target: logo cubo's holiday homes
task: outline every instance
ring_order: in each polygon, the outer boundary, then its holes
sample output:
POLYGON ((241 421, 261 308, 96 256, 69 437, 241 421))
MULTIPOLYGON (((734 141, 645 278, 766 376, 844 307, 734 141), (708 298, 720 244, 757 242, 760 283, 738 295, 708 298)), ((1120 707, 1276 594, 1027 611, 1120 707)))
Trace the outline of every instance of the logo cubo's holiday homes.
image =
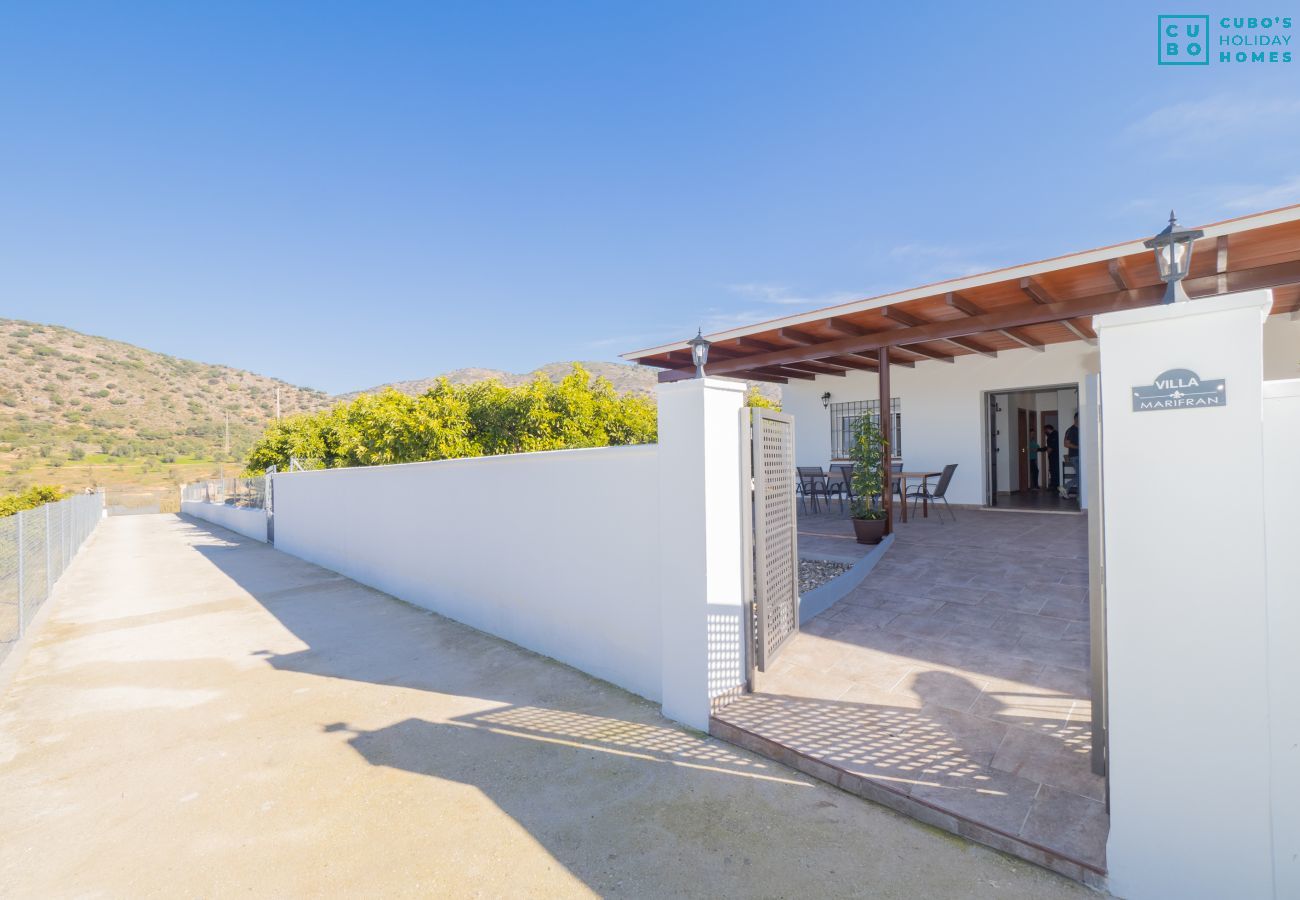
POLYGON ((1251 16, 1159 15, 1158 20, 1158 64, 1170 66, 1209 66, 1212 61, 1222 64, 1287 64, 1293 61, 1291 16, 1251 16))

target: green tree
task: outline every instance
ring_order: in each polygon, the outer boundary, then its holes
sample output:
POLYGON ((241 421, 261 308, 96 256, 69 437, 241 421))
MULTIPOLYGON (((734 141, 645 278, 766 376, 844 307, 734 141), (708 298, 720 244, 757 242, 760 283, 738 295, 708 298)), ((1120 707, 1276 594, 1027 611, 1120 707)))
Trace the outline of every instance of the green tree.
POLYGON ((56 486, 46 485, 34 485, 19 493, 0 497, 0 517, 6 517, 14 515, 20 511, 31 509, 63 499, 69 495, 56 486))
POLYGON ((525 385, 509 388, 494 380, 459 387, 441 379, 423 395, 412 397, 393 390, 359 397, 323 412, 292 416, 269 426, 247 455, 249 473, 261 473, 273 464, 284 470, 292 457, 320 459, 329 467, 385 464, 547 450, 654 442, 657 431, 656 409, 651 399, 631 394, 619 394, 605 378, 595 378, 578 365, 557 384, 542 376, 525 385))
POLYGON ((745 406, 755 408, 764 408, 773 410, 778 412, 782 409, 779 403, 763 395, 755 385, 751 385, 746 393, 745 402, 745 406))

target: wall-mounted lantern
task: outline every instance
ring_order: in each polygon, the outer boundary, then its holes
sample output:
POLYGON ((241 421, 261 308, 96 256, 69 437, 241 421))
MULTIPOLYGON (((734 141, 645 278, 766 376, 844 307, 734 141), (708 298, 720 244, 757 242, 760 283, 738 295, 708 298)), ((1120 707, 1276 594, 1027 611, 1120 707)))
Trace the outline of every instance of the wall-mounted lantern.
POLYGON ((1159 274, 1168 287, 1162 302, 1166 304, 1190 300, 1181 283, 1189 272, 1193 242, 1205 235, 1200 229, 1181 229, 1172 210, 1168 226, 1153 238, 1144 242, 1144 246, 1155 250, 1159 274))
POLYGON ((828 408, 830 404, 831 398, 831 393, 829 391, 822 393, 821 398, 822 404, 824 408, 828 408))
POLYGON ((697 329, 697 336, 688 342, 691 350, 692 361, 696 368, 696 379, 705 377, 704 367, 706 363, 711 342, 702 337, 702 329, 697 329))

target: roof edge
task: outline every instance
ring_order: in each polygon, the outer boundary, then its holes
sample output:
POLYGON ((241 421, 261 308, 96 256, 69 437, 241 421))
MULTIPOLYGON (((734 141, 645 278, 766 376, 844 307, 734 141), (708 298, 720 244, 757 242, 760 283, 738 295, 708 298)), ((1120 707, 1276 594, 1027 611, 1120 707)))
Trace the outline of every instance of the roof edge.
MULTIPOLYGON (((1015 278, 1029 277, 1065 268, 1069 265, 1082 265, 1150 251, 1143 246, 1148 237, 1115 244, 919 286, 872 297, 767 320, 706 335, 713 342, 730 340, 782 327, 793 327, 826 318, 830 315, 846 315, 932 296, 941 292, 965 290, 1015 278)), ((1300 203, 1293 205, 1237 217, 1199 226, 1205 233, 1203 239, 1300 220, 1300 203)), ((620 358, 631 361, 671 351, 688 349, 687 340, 620 354, 620 358)))

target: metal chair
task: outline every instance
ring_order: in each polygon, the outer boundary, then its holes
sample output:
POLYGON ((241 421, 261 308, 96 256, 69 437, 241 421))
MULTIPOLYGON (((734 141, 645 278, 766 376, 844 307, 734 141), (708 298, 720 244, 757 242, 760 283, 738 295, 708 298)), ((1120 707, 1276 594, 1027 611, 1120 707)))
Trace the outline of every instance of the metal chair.
POLYGON ((839 497, 841 512, 843 512, 846 499, 851 506, 854 498, 852 484, 854 464, 834 464, 830 466, 831 473, 828 479, 827 486, 828 494, 839 497))
MULTIPOLYGON (((923 499, 929 502, 941 500, 955 523, 955 516, 946 498, 946 492, 957 467, 957 464, 949 464, 944 467, 939 479, 932 490, 927 490, 924 485, 915 490, 909 491, 906 498, 913 499, 913 511, 918 502, 923 499)), ((937 503, 935 508, 938 513, 937 503)), ((939 519, 942 523, 942 515, 939 519)))
POLYGON ((819 512, 818 497, 824 497, 829 504, 830 495, 828 488, 827 476, 820 466, 798 466, 797 471, 797 481, 796 494, 801 497, 801 502, 811 499, 813 512, 819 512))

